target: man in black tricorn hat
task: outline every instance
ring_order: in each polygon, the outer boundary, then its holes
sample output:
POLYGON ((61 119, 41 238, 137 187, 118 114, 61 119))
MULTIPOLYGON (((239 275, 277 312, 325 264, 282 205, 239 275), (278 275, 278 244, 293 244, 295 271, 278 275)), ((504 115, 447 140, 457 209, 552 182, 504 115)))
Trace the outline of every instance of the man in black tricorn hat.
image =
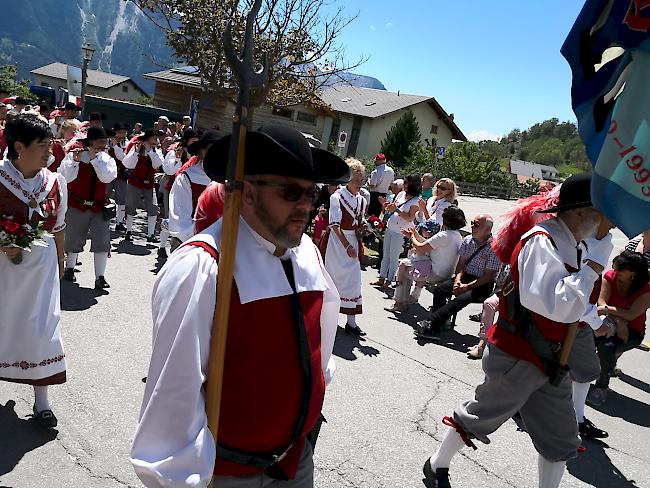
POLYGON ((584 322, 592 327, 597 335, 610 334, 609 330, 597 316, 597 309, 589 300, 596 282, 607 264, 613 247, 611 233, 596 238, 604 216, 592 206, 590 190, 591 179, 589 175, 577 175, 566 180, 561 187, 558 205, 544 211, 557 213, 557 217, 546 220, 524 234, 514 251, 511 261, 511 279, 500 294, 499 318, 488 334, 489 343, 483 357, 484 383, 476 388, 474 398, 461 404, 450 417, 445 417, 442 422, 448 426, 441 445, 431 458, 426 460, 423 470, 427 488, 447 488, 451 486, 448 471, 453 456, 465 445, 475 448, 472 438, 488 444, 488 436, 519 411, 538 454, 539 488, 557 488, 560 484, 567 460, 575 456, 580 443, 573 402, 570 377, 559 370, 558 357, 571 323, 584 322))
MULTIPOLYGON (((261 487, 309 488, 313 487, 313 449, 326 387, 333 371, 332 353, 340 305, 338 292, 326 271, 316 246, 303 232, 319 190, 315 183, 345 183, 350 177, 347 163, 329 152, 310 147, 306 139, 293 128, 269 127, 247 134, 241 217, 235 260, 218 439, 208 430, 204 399, 222 230, 222 219, 177 248, 159 274, 153 292, 154 343, 139 424, 131 452, 131 460, 140 479, 148 487, 179 486, 206 486, 214 474, 217 488, 261 487)), ((227 136, 213 143, 204 159, 204 172, 214 180, 224 181, 231 137, 227 136)))

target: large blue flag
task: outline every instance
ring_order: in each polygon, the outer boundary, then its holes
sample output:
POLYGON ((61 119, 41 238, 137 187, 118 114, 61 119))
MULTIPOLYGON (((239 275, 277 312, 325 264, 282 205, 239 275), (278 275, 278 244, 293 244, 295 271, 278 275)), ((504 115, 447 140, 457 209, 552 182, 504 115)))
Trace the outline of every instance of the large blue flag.
POLYGON ((578 130, 593 166, 592 197, 595 206, 602 211, 630 238, 650 228, 650 0, 587 0, 561 50, 572 70, 572 105, 578 120, 578 130))

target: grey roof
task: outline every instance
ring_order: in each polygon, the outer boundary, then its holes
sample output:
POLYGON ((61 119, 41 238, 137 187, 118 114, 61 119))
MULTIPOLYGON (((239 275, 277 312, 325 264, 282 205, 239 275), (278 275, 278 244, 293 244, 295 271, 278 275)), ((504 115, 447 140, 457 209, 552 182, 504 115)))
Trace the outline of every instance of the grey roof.
POLYGON ((339 84, 325 89, 320 93, 320 98, 331 107, 333 111, 369 118, 376 118, 402 110, 417 104, 427 102, 439 117, 449 128, 452 133, 452 138, 463 141, 467 141, 466 137, 454 121, 452 116, 447 113, 433 97, 392 92, 378 89, 356 87, 348 85, 339 84))
POLYGON ((396 93, 382 90, 367 88, 362 88, 346 85, 339 85, 325 89, 320 95, 321 99, 326 103, 331 106, 334 111, 365 117, 375 118, 407 108, 416 104, 430 100, 433 97, 396 93))
MULTIPOLYGON (((87 71, 88 75, 87 85, 107 89, 111 87, 130 80, 137 86, 129 77, 90 69, 87 71)), ((32 74, 41 75, 63 80, 67 80, 67 64, 57 62, 35 69, 31 71, 32 74)))
POLYGON ((201 77, 190 68, 186 67, 184 68, 179 68, 144 74, 143 77, 147 79, 186 86, 194 86, 201 87, 201 77))
POLYGON ((510 170, 511 174, 541 179, 543 178, 543 172, 549 173, 556 176, 559 175, 559 171, 555 167, 522 160, 510 160, 510 170))

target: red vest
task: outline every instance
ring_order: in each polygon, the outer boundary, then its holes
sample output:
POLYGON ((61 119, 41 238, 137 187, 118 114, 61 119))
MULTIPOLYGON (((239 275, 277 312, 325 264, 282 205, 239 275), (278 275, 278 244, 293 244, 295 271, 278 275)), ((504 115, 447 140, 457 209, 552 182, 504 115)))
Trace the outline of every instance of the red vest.
MULTIPOLYGON (((505 329, 494 324, 488 332, 488 339, 496 346, 511 356, 531 362, 538 366, 542 370, 546 370, 532 348, 524 337, 510 332, 505 329)), ((570 324, 566 323, 555 322, 532 311, 529 311, 535 327, 539 329, 545 339, 552 342, 563 342, 565 338, 570 324)), ((543 235, 552 240, 550 234, 541 231, 532 233, 519 241, 513 253, 510 264, 510 270, 515 288, 518 291, 519 283, 518 257, 526 242, 536 235, 543 235)), ((507 298, 499 294, 499 312, 501 320, 512 322, 508 318, 507 298)))
MULTIPOLYGON (((219 425, 218 444, 249 453, 274 452, 290 443, 300 410, 305 386, 301 366, 300 348, 292 312, 290 295, 241 304, 236 283, 233 281, 219 425)), ((293 445, 279 465, 290 480, 295 475, 304 446, 305 437, 314 427, 321 413, 325 391, 325 380, 322 372, 320 315, 323 301, 323 292, 313 291, 299 294, 305 321, 312 378, 310 401, 301 437, 293 445)), ((240 477, 260 473, 260 469, 228 461, 218 457, 215 466, 214 475, 240 477)), ((218 252, 204 242, 192 242, 185 245, 201 247, 218 260, 218 252)))
POLYGON ((60 165, 66 154, 63 147, 60 143, 56 142, 52 144, 52 153, 55 159, 54 162, 47 168, 53 172, 57 172, 60 165))
MULTIPOLYGON (((39 204, 46 217, 41 217, 37 212, 33 212, 31 224, 33 225, 39 222, 43 222, 43 228, 48 232, 52 232, 56 226, 57 214, 60 204, 60 196, 58 180, 54 183, 47 197, 39 204)), ((0 215, 14 216, 14 221, 21 225, 28 223, 29 209, 28 205, 19 199, 10 191, 6 188, 4 184, 0 184, 0 215)), ((49 178, 56 178, 56 174, 51 174, 49 178)))
POLYGON ((140 189, 153 189, 155 182, 154 178, 155 174, 155 170, 152 165, 151 158, 146 155, 139 155, 137 165, 132 171, 128 179, 128 183, 140 189))
POLYGON ((192 216, 194 215, 197 207, 199 198, 202 193, 206 189, 207 185, 198 184, 193 182, 190 177, 185 170, 189 167, 187 162, 177 173, 174 178, 179 176, 183 173, 190 183, 191 187, 192 195, 192 216))
POLYGON ((108 199, 108 194, 106 184, 100 181, 97 176, 93 166, 89 163, 79 163, 79 169, 78 176, 73 181, 68 183, 68 195, 69 193, 68 203, 69 207, 75 208, 84 211, 90 211, 94 213, 101 212, 108 199))

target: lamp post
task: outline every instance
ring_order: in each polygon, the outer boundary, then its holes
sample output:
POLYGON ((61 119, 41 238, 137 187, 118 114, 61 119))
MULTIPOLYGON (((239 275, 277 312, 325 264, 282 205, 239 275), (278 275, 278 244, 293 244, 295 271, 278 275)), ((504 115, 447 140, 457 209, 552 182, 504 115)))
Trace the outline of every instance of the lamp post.
POLYGON ((87 72, 88 66, 93 56, 95 50, 90 44, 86 43, 82 46, 83 58, 82 76, 81 99, 81 105, 82 115, 85 108, 85 102, 87 79, 87 72))

